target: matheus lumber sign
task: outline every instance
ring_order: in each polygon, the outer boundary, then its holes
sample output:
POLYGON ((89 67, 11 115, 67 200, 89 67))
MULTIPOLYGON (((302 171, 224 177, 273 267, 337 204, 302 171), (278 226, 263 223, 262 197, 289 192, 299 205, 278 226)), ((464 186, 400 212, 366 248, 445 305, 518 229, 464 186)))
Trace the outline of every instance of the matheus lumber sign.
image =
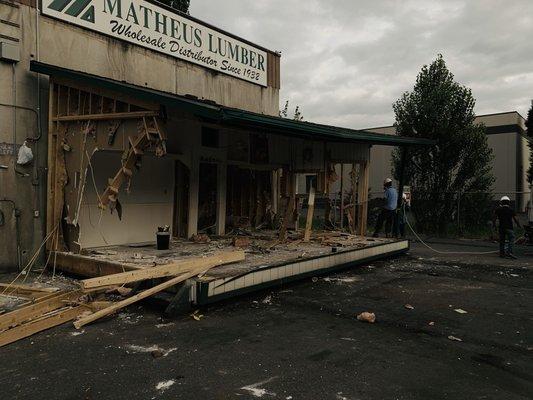
POLYGON ((263 51, 191 20, 183 16, 141 0, 42 0, 42 12, 47 15, 166 54, 230 75, 267 87, 267 54, 263 51))

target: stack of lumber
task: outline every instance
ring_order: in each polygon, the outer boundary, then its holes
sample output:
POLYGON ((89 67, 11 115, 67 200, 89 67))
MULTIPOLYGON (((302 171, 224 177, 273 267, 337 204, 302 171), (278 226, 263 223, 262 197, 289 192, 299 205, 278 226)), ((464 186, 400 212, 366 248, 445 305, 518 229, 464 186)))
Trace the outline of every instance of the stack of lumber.
POLYGON ((29 286, 23 286, 17 285, 16 291, 17 295, 26 297, 29 300, 19 308, 0 316, 0 347, 39 332, 72 320, 79 316, 84 311, 88 309, 79 304, 83 294, 80 290, 47 292, 46 290, 35 289, 29 286))
POLYGON ((111 314, 129 305, 146 298, 194 277, 205 273, 214 267, 244 260, 245 256, 244 251, 227 251, 210 256, 187 259, 171 264, 114 274, 80 281, 80 289, 69 291, 44 292, 28 287, 18 287, 19 292, 26 292, 31 300, 20 308, 0 316, 0 347, 44 330, 75 320, 74 325, 77 329, 101 318, 111 314), (157 285, 117 302, 102 301, 103 293, 129 284, 142 281, 163 278, 170 278, 157 285))

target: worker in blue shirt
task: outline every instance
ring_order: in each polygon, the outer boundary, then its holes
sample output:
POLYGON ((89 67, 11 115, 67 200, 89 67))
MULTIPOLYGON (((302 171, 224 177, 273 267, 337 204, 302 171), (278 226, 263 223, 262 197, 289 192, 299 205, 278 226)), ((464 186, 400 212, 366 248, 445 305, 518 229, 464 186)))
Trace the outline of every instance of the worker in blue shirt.
POLYGON ((373 237, 378 237, 384 222, 385 224, 385 228, 386 236, 389 237, 391 233, 393 226, 395 218, 397 205, 398 201, 398 193, 396 189, 392 186, 392 179, 388 178, 384 182, 384 191, 385 203, 379 215, 377 220, 373 237))

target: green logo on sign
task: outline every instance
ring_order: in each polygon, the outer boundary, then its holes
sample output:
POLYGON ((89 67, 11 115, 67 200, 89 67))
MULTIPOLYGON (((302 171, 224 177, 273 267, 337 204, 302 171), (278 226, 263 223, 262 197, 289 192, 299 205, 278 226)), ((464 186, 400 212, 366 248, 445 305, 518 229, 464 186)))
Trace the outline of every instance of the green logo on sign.
POLYGON ((95 22, 95 13, 93 4, 88 9, 87 7, 91 2, 93 0, 53 0, 48 8, 59 12, 63 12, 68 15, 75 17, 81 16, 80 19, 93 23, 95 22), (87 9, 84 13, 83 11, 87 8, 87 9))

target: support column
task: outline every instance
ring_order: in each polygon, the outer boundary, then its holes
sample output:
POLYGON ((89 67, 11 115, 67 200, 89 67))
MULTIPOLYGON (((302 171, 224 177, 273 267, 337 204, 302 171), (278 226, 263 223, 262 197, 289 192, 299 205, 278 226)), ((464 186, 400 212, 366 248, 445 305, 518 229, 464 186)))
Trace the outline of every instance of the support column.
POLYGON ((271 174, 272 178, 271 179, 271 199, 272 211, 275 215, 276 214, 278 213, 279 191, 279 170, 274 170, 271 174))
POLYGON ((188 216, 187 239, 197 234, 198 224, 198 212, 199 190, 199 164, 198 147, 194 145, 191 152, 191 159, 189 179, 189 189, 188 212, 188 216))
POLYGON ((216 226, 216 234, 220 236, 225 235, 226 213, 226 197, 227 175, 227 166, 225 162, 217 164, 217 209, 216 213, 217 217, 216 226))
POLYGON ((357 233, 362 236, 366 236, 367 229, 368 209, 368 196, 369 174, 369 165, 368 161, 363 161, 365 162, 361 162, 359 170, 359 179, 357 191, 358 191, 358 200, 357 202, 359 210, 358 214, 358 220, 357 233))

